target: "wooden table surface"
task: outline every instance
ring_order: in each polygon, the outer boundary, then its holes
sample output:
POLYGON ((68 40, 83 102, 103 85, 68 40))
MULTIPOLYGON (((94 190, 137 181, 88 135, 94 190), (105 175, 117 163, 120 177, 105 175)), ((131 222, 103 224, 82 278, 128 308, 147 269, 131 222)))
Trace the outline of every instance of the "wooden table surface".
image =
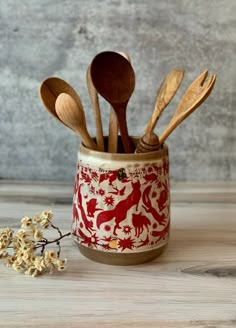
MULTIPOLYGON (((69 237, 62 244, 62 255, 68 259, 68 269, 64 272, 34 278, 17 273, 0 263, 0 327, 76 327, 80 328, 97 327, 120 327, 151 328, 155 327, 188 328, 236 327, 236 183, 179 183, 171 182, 172 203, 171 208, 171 238, 167 249, 164 254, 151 263, 134 266, 120 267, 99 264, 85 258, 80 254, 77 247, 69 237)), ((55 215, 54 222, 65 232, 70 231, 71 217, 71 200, 73 186, 67 183, 40 183, 7 181, 1 180, 0 185, 0 227, 10 226, 16 230, 22 217, 26 215, 31 216, 46 209, 52 209, 55 215)))

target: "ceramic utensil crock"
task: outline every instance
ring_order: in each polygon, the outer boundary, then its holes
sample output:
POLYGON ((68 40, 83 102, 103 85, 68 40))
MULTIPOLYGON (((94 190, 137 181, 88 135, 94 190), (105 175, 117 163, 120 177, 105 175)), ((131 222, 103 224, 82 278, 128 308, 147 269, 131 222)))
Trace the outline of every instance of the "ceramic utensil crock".
MULTIPOLYGON (((170 224, 170 207, 169 164, 168 149, 165 144, 160 150, 144 153, 115 153, 101 152, 89 149, 81 143, 78 155, 78 164, 74 188, 72 234, 82 254, 88 258, 98 262, 116 265, 127 265, 143 263, 152 260, 163 252, 168 243, 170 224)), ((137 138, 132 138, 133 144, 137 143, 137 138)))

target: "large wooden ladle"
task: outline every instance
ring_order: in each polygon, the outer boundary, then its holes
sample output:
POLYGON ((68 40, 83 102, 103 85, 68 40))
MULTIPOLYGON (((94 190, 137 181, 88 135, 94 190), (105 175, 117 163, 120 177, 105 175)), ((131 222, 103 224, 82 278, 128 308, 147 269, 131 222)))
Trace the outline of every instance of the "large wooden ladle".
POLYGON ((131 141, 129 137, 128 132, 126 118, 126 110, 128 102, 134 90, 135 84, 135 75, 132 67, 128 61, 122 55, 115 52, 107 51, 99 54, 94 58, 91 64, 91 76, 94 86, 99 94, 105 98, 115 110, 119 124, 121 135, 123 145, 126 153, 130 153, 133 151, 131 141))
MULTIPOLYGON (((109 121, 108 146, 108 152, 113 153, 117 153, 118 143, 118 136, 119 124, 116 113, 112 107, 111 106, 110 113, 109 121)), ((129 56, 126 52, 117 52, 121 55, 128 60, 131 64, 131 60, 129 56)))
POLYGON ((212 75, 206 82, 206 79, 208 74, 208 70, 206 70, 197 77, 189 87, 182 98, 172 118, 167 127, 162 134, 159 139, 160 145, 162 145, 166 139, 178 125, 205 101, 210 94, 214 86, 216 79, 216 75, 212 75))

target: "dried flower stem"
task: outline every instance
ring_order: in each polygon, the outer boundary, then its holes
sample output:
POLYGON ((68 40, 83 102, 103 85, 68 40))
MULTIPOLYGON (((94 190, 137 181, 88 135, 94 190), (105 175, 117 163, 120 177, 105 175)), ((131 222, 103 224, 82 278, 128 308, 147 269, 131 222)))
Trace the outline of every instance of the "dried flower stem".
MULTIPOLYGON (((63 235, 60 231, 60 237, 56 239, 52 240, 51 241, 45 238, 42 240, 38 241, 34 248, 35 249, 42 248, 41 252, 43 252, 44 251, 46 246, 50 244, 55 243, 58 245, 59 249, 60 249, 60 240, 71 235, 71 233, 69 232, 63 235)), ((60 255, 60 251, 59 251, 58 255, 60 255)), ((57 230, 59 230, 58 227, 57 230)))
POLYGON ((52 224, 53 213, 50 211, 44 211, 41 215, 37 215, 32 218, 24 217, 21 221, 21 228, 14 236, 14 232, 11 228, 0 229, 0 259, 5 260, 6 264, 18 272, 23 272, 34 277, 47 271, 52 272, 55 268, 59 271, 64 271, 66 268, 66 259, 62 260, 60 259, 61 247, 61 240, 66 237, 71 236, 70 232, 63 234, 62 233, 59 228, 52 224), (43 235, 42 229, 46 229, 50 227, 57 231, 59 237, 50 240, 43 235), (57 245, 59 251, 50 250, 46 250, 46 246, 53 244, 53 243, 57 245), (9 249, 13 250, 13 254, 9 255, 8 251, 9 249), (37 249, 41 249, 40 255, 36 254, 37 249))

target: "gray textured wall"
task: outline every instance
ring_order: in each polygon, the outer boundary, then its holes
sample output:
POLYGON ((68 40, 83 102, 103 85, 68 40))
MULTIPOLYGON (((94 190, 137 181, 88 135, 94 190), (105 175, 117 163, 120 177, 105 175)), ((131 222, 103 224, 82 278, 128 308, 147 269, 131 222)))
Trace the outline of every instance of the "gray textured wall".
MULTIPOLYGON (((58 76, 70 83, 78 92, 81 97, 86 113, 88 125, 91 135, 95 132, 93 115, 86 87, 85 76, 88 64, 97 53, 106 50, 123 50, 130 54, 136 75, 136 89, 129 104, 128 113, 128 125, 130 134, 140 135, 152 112, 156 90, 167 73, 177 67, 184 67, 186 71, 185 78, 174 99, 165 111, 155 132, 160 133, 167 124, 188 84, 207 67, 211 73, 217 73, 218 79, 214 90, 209 99, 168 138, 171 161, 171 177, 177 180, 236 180, 236 135, 235 120, 236 114, 235 97, 236 75, 235 71, 236 35, 236 0, 200 0, 196 1, 180 0, 145 0, 111 0, 59 0, 0 0, 0 178, 30 179, 73 180, 79 139, 68 129, 58 123, 46 112, 39 99, 38 92, 41 81, 50 76, 58 76)), ((108 106, 102 101, 102 110, 105 128, 107 124, 108 106)))

